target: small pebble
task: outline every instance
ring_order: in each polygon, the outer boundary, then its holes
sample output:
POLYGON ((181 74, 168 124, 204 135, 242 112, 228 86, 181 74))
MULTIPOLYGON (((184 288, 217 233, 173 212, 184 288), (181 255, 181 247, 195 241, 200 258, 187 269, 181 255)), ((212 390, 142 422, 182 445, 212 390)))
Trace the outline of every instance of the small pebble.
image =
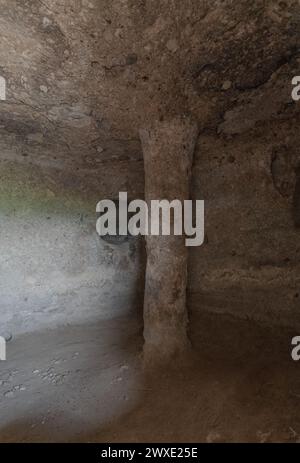
POLYGON ((52 22, 49 18, 45 17, 43 19, 43 26, 45 27, 49 27, 52 23, 52 22))
POLYGON ((176 39, 170 39, 167 43, 167 47, 170 51, 174 53, 175 52, 176 52, 179 47, 178 42, 177 43, 176 39))
POLYGON ((232 82, 228 80, 224 82, 222 86, 222 89, 225 90, 225 91, 230 89, 232 85, 232 82))
POLYGON ((40 87, 40 91, 44 93, 48 93, 48 89, 45 85, 41 85, 40 87))

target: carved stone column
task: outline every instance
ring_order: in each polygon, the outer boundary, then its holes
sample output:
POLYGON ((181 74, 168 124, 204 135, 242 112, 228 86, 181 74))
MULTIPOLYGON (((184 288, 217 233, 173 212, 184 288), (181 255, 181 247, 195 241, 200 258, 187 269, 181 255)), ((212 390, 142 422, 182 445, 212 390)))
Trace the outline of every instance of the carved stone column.
MULTIPOLYGON (((144 304, 144 354, 146 361, 156 358, 166 360, 183 351, 188 346, 187 327, 188 319, 186 303, 187 269, 187 250, 184 236, 175 236, 172 232, 170 236, 146 236, 147 259, 146 278, 144 304)), ((151 200, 161 200, 166 199, 170 201, 177 199, 183 201, 189 199, 191 172, 194 150, 197 137, 197 125, 187 117, 178 117, 170 120, 155 122, 151 127, 140 131, 145 167, 145 197, 149 207, 151 200)))

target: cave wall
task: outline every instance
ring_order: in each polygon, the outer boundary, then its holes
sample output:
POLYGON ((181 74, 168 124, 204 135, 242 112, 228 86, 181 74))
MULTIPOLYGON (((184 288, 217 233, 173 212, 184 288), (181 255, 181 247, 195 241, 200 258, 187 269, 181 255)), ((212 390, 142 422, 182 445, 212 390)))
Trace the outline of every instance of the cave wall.
POLYGON ((133 309, 144 268, 139 242, 128 242, 121 246, 112 246, 100 240, 95 231, 95 206, 101 198, 117 198, 119 191, 127 191, 131 198, 142 198, 144 193, 143 162, 138 130, 153 120, 189 112, 199 124, 199 134, 193 170, 193 197, 206 201, 206 237, 204 245, 190 252, 188 302, 192 318, 203 310, 228 313, 239 317, 289 324, 299 323, 299 257, 300 191, 298 122, 300 105, 291 99, 291 78, 299 73, 300 9, 297 1, 191 0, 176 2, 137 0, 0 0, 0 74, 7 80, 7 100, 0 103, 1 241, 1 311, 3 323, 10 330, 33 329, 41 323, 51 324, 83 321, 87 317, 122 315, 133 309))
MULTIPOLYGON (((142 289, 143 278, 139 240, 131 239, 119 245, 111 245, 100 238, 96 232, 95 226, 96 216, 95 205, 103 196, 102 188, 97 186, 101 174, 95 177, 95 173, 86 171, 83 177, 74 173, 52 169, 42 169, 37 166, 6 162, 1 162, 0 210, 1 224, 0 258, 1 278, 0 282, 1 304, 1 333, 7 336, 48 328, 54 328, 59 325, 92 323, 111 318, 137 317, 138 313, 137 298, 142 289)), ((105 173, 110 177, 114 172, 106 168, 105 173)), ((104 193, 109 191, 113 194, 111 183, 104 193)), ((119 170, 119 181, 123 173, 119 170)))
POLYGON ((299 252, 299 191, 298 166, 299 160, 297 124, 274 121, 267 129, 265 124, 247 134, 242 133, 233 137, 216 136, 212 134, 204 134, 199 138, 197 157, 194 168, 194 195, 204 197, 206 210, 205 243, 201 248, 195 248, 190 254, 190 269, 189 302, 192 312, 197 313, 203 309, 220 313, 228 313, 238 317, 272 323, 285 324, 295 326, 299 325, 299 252))

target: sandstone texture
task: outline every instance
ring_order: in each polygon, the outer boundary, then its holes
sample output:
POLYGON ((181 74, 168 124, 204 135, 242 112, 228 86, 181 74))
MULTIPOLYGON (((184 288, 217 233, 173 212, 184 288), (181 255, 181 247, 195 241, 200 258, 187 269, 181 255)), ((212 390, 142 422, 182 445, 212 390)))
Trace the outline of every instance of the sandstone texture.
POLYGON ((238 317, 299 325, 299 222, 299 104, 291 99, 291 78, 299 73, 300 8, 297 1, 257 0, 187 0, 179 2, 156 0, 0 0, 0 73, 7 81, 7 100, 0 103, 1 241, 1 293, 5 295, 2 311, 5 329, 12 332, 28 323, 33 329, 43 316, 39 314, 42 297, 46 320, 50 309, 54 322, 73 312, 73 295, 81 294, 93 314, 99 313, 99 297, 104 301, 112 286, 117 285, 122 306, 130 305, 136 294, 135 279, 144 272, 143 264, 133 264, 132 273, 127 271, 131 254, 127 244, 107 250, 94 233, 94 212, 96 203, 103 198, 116 199, 119 191, 127 191, 131 198, 142 198, 144 194, 144 169, 139 129, 151 125, 153 121, 188 113, 196 120, 199 130, 192 175, 192 197, 206 200, 206 243, 189 254, 188 306, 192 317, 201 311, 228 312, 238 317), (99 272, 99 262, 107 262, 113 272, 99 272), (105 292, 99 274, 109 284, 105 292), (42 246, 44 257, 39 258, 42 246))
MULTIPOLYGON (((188 318, 186 302, 187 278, 187 262, 188 254, 184 235, 178 236, 172 234, 164 236, 149 235, 146 237, 147 261, 145 284, 144 311, 144 335, 145 343, 144 352, 146 361, 152 361, 154 357, 164 361, 185 350, 188 345, 187 328, 188 318)), ((144 157, 145 173, 145 197, 149 210, 149 223, 152 228, 151 201, 158 198, 170 201, 179 200, 183 204, 190 196, 190 184, 194 150, 198 132, 196 124, 187 118, 177 118, 155 123, 151 127, 140 131, 144 157)), ((173 227, 177 219, 174 209, 169 216, 173 227)))

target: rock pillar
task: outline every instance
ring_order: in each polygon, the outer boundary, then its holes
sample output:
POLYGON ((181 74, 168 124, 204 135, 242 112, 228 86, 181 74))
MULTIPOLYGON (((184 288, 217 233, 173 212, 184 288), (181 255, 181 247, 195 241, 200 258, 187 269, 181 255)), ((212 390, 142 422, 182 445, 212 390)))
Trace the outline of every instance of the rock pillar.
MULTIPOLYGON (((170 236, 154 236, 149 234, 146 238, 147 260, 144 305, 144 351, 145 361, 155 358, 166 360, 182 352, 188 346, 187 327, 188 319, 186 303, 187 269, 187 249, 185 245, 185 236, 174 236, 173 231, 170 236)), ((150 200, 161 200, 165 199, 169 201, 176 199, 183 201, 190 198, 190 183, 194 149, 197 138, 197 125, 188 118, 178 117, 171 120, 155 122, 151 127, 140 131, 144 159, 145 173, 145 198, 150 209, 150 200)))

